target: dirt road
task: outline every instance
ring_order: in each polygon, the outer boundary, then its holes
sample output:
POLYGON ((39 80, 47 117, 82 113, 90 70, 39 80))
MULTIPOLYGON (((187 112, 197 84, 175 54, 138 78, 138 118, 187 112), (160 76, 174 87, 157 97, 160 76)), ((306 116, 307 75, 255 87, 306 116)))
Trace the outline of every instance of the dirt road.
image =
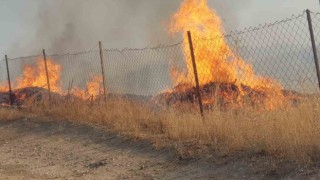
POLYGON ((173 150, 155 150, 148 142, 130 140, 103 130, 85 125, 79 125, 64 121, 48 120, 45 118, 36 118, 11 121, 0 121, 0 179, 276 179, 280 178, 291 179, 319 178, 319 172, 317 168, 310 169, 296 166, 286 162, 276 162, 271 160, 267 157, 254 157, 250 158, 230 157, 180 160, 173 150))

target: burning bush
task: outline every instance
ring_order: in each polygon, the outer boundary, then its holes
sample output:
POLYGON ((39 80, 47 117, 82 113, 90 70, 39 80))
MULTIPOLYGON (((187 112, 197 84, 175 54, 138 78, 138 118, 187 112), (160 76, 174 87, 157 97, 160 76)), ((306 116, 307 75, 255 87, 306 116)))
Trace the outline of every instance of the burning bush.
MULTIPOLYGON (((253 69, 253 65, 247 63, 233 51, 225 41, 223 37, 223 32, 222 21, 215 11, 210 9, 207 4, 207 0, 185 0, 182 4, 179 11, 173 15, 170 28, 170 32, 173 34, 180 32, 187 35, 187 31, 191 31, 194 48, 194 54, 196 61, 198 75, 204 102, 208 107, 218 103, 225 106, 231 103, 237 106, 242 105, 246 100, 256 105, 263 106, 267 109, 273 109, 285 106, 288 100, 285 96, 282 86, 275 80, 257 75, 253 69)), ((194 71, 190 53, 188 38, 185 36, 183 41, 185 58, 187 67, 186 71, 179 72, 175 67, 172 71, 172 76, 176 86, 173 90, 169 90, 165 95, 170 104, 172 104, 172 99, 178 99, 181 101, 193 101, 194 95, 193 91, 194 81, 194 71)))
MULTIPOLYGON (((278 101, 273 102, 273 97, 271 98, 269 97, 275 95, 266 92, 257 90, 243 85, 241 85, 241 89, 233 83, 215 83, 213 82, 200 86, 201 95, 203 102, 204 107, 207 109, 219 108, 221 110, 232 109, 246 107, 253 107, 259 110, 270 110, 283 107, 284 108, 297 104, 299 100, 303 95, 293 91, 282 90, 281 95, 285 100, 278 101)), ((196 106, 198 102, 197 99, 196 88, 184 84, 180 84, 172 90, 163 93, 156 97, 155 96, 155 101, 160 104, 179 107, 183 104, 190 104, 196 106)))

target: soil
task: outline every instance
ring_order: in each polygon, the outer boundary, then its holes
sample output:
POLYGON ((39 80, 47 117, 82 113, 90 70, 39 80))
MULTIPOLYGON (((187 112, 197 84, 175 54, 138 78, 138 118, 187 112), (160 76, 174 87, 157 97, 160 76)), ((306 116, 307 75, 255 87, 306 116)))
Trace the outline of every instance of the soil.
POLYGON ((320 179, 319 165, 316 163, 306 166, 299 165, 288 161, 273 158, 262 154, 246 155, 235 155, 231 156, 217 155, 208 156, 200 158, 182 159, 176 154, 174 150, 166 149, 157 150, 149 143, 145 141, 129 139, 102 129, 102 128, 81 124, 76 124, 69 122, 37 117, 37 118, 14 120, 16 121, 0 121, 0 179, 112 179, 179 179, 183 180, 188 179, 320 179))

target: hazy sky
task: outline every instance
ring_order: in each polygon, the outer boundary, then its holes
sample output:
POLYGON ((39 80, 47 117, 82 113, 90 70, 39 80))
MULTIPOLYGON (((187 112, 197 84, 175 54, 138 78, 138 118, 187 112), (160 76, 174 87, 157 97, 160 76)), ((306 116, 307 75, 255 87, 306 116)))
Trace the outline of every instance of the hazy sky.
MULTIPOLYGON (((216 9, 225 21, 226 26, 239 29, 249 26, 254 26, 260 23, 270 22, 288 17, 294 14, 302 13, 302 11, 308 8, 319 13, 320 7, 318 0, 208 0, 211 7, 227 7, 227 10, 216 9), (228 14, 232 13, 232 19, 228 14)), ((24 53, 33 53, 34 51, 22 50, 29 48, 32 44, 33 39, 37 36, 38 28, 35 23, 39 18, 42 6, 40 4, 44 2, 51 5, 58 1, 52 0, 0 0, 0 20, 1 24, 0 35, 0 57, 7 53, 12 57, 23 54, 24 55, 30 55, 24 53), (17 47, 18 52, 14 52, 13 47, 17 47)), ((128 6, 131 7, 134 2, 140 3, 143 2, 151 11, 141 11, 138 16, 148 17, 152 15, 152 9, 156 10, 158 6, 154 7, 147 6, 147 3, 154 4, 166 3, 165 6, 170 6, 171 0, 150 0, 146 1, 142 0, 118 0, 122 2, 122 6, 127 2, 128 6)), ((122 43, 114 44, 116 47, 123 46, 143 46, 143 44, 148 45, 148 40, 137 43, 125 43, 137 41, 133 38, 131 40, 129 35, 122 43)), ((135 32, 140 30, 136 28, 134 23, 130 24, 130 18, 127 23, 124 18, 122 23, 126 24, 126 29, 135 28, 135 32)), ((163 19, 159 18, 159 22, 152 22, 161 24, 163 21, 167 21, 168 16, 164 16, 163 19)), ((105 11, 109 11, 116 12, 117 10, 121 11, 123 9, 114 9, 115 7, 109 10, 106 6, 105 11)), ((171 7, 168 11, 174 12, 179 7, 171 7)), ((41 49, 38 41, 34 48, 41 50, 41 49)), ((44 48, 49 47, 44 40, 43 46, 44 48)), ((106 46, 109 48, 113 46, 112 42, 106 46)), ((126 12, 127 16, 132 16, 132 14, 126 12)), ((103 1, 118 1, 116 0, 100 0, 103 1)), ((88 49, 91 42, 88 41, 88 49)), ((161 43, 159 39, 155 42, 161 43)), ((56 13, 59 15, 59 8, 56 13)), ((130 11, 129 7, 125 11, 130 11)), ((92 17, 92 21, 94 21, 95 17, 92 17)), ((86 24, 90 27, 90 22, 86 24)), ((51 24, 56 22, 47 22, 51 24)), ((116 25, 113 31, 117 29, 116 25)), ((92 29, 93 35, 95 30, 92 29)), ((110 21, 110 25, 114 22, 110 21)), ((66 1, 73 1, 71 0, 63 0, 66 1)), ((53 27, 52 25, 47 27, 53 27)), ((143 32, 140 36, 143 36, 143 32)), ((80 51, 85 49, 79 49, 80 51)), ((87 2, 92 2, 88 0, 87 2)), ((105 33, 110 33, 106 31, 105 33)))

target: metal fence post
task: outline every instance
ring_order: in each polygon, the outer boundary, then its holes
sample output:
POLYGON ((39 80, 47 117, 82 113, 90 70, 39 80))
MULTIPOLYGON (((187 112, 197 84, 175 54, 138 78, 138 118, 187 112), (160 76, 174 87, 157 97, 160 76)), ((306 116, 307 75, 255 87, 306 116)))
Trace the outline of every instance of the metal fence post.
POLYGON ((48 71, 47 62, 46 56, 45 49, 43 49, 43 56, 45 67, 47 81, 47 85, 49 94, 49 100, 51 103, 51 97, 52 99, 51 95, 51 91, 50 82, 49 75, 48 71))
POLYGON ((313 53, 316 69, 317 76, 318 80, 318 85, 320 89, 320 76, 319 63, 318 59, 317 48, 316 46, 314 34, 312 21, 311 16, 310 10, 308 9, 306 10, 308 23, 309 28, 311 41, 312 45, 313 53))
POLYGON ((201 97, 199 81, 198 76, 197 67, 194 53, 193 40, 192 42, 191 32, 189 31, 187 32, 189 44, 191 56, 191 58, 193 66, 194 73, 196 85, 196 92, 198 100, 200 112, 202 117, 204 116, 203 111, 202 97, 201 97))
POLYGON ((6 66, 7 72, 7 77, 8 81, 9 91, 10 104, 12 107, 13 103, 13 97, 11 83, 10 75, 8 61, 7 55, 5 55, 6 66))
POLYGON ((100 58, 101 62, 101 69, 103 81, 103 89, 104 101, 106 104, 106 88, 105 79, 104 64, 104 59, 102 45, 101 41, 99 41, 100 58))

